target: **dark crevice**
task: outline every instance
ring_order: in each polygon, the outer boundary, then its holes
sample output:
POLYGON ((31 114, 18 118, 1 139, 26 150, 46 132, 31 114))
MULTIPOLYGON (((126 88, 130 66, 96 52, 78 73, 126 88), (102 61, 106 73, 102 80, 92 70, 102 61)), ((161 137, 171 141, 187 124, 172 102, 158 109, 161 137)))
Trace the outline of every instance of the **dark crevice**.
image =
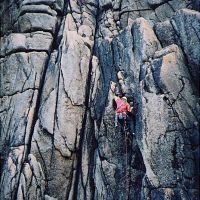
POLYGON ((90 91, 91 78, 92 66, 92 56, 93 50, 91 53, 91 57, 89 65, 88 79, 87 82, 86 87, 85 104, 86 108, 83 120, 82 127, 81 132, 80 130, 80 135, 79 150, 77 152, 77 173, 75 181, 74 192, 74 199, 78 199, 77 193, 78 194, 79 176, 81 175, 82 157, 82 150, 84 142, 84 137, 86 129, 87 113, 89 109, 89 105, 90 91))
POLYGON ((17 91, 13 93, 9 94, 6 94, 2 96, 0 96, 0 98, 8 97, 12 97, 16 95, 24 93, 30 90, 34 91, 37 90, 39 91, 39 88, 27 88, 21 91, 17 91))
POLYGON ((186 6, 187 8, 192 9, 193 9, 200 12, 200 1, 198 0, 191 0, 186 6))
MULTIPOLYGON (((90 108, 89 105, 90 98, 90 94, 92 75, 92 59, 95 47, 95 44, 92 48, 91 52, 91 56, 89 66, 89 68, 87 82, 85 90, 85 107, 86 107, 84 116, 82 126, 82 130, 81 128, 80 134, 79 149, 77 153, 77 173, 75 178, 74 189, 74 195, 73 199, 78 199, 78 191, 79 179, 82 172, 82 151, 84 143, 84 137, 86 133, 86 132, 87 114, 90 108)), ((98 24, 99 8, 97 8, 96 20, 96 24, 94 36, 94 41, 98 29, 97 24, 98 24)), ((95 183, 92 181, 91 179, 91 183, 95 183)), ((96 186, 92 187, 95 188, 95 187, 96 186)), ((93 193, 94 195, 94 190, 93 193)))
POLYGON ((66 189, 66 196, 68 200, 69 198, 69 196, 72 190, 74 185, 72 184, 74 183, 73 180, 76 176, 77 172, 78 171, 75 171, 75 164, 74 165, 75 161, 76 157, 75 158, 76 154, 72 154, 72 159, 73 157, 72 161, 73 159, 72 163, 69 177, 71 178, 69 181, 69 183, 66 189), (75 172, 75 176, 74 174, 74 170, 75 172))
POLYGON ((47 63, 48 63, 46 59, 46 65, 45 65, 46 67, 44 68, 44 72, 43 72, 40 84, 39 84, 40 86, 38 90, 38 93, 37 97, 36 104, 33 117, 32 122, 32 124, 30 130, 30 134, 28 143, 27 148, 26 157, 30 154, 31 146, 32 137, 34 132, 34 130, 38 117, 39 110, 41 102, 40 101, 42 94, 42 90, 44 83, 47 67, 47 63))
POLYGON ((0 58, 4 58, 12 55, 13 54, 20 53, 24 53, 39 52, 39 53, 43 52, 47 53, 48 56, 49 54, 49 50, 39 49, 15 49, 11 51, 9 51, 9 52, 4 55, 6 56, 0 56, 0 58))
POLYGON ((152 9, 154 10, 160 6, 162 6, 162 5, 167 3, 167 5, 169 1, 173 1, 171 0, 165 0, 165 1, 158 4, 153 4, 155 5, 149 4, 152 9))
POLYGON ((101 13, 102 11, 106 12, 108 10, 112 10, 113 9, 111 1, 110 3, 108 3, 102 6, 101 13))
POLYGON ((70 1, 69 2, 70 13, 76 26, 77 31, 78 33, 78 26, 77 26, 75 17, 73 15, 72 7, 70 1))
MULTIPOLYGON (((24 147, 23 156, 21 160, 21 163, 20 164, 18 163, 15 163, 16 166, 19 164, 20 167, 20 168, 15 175, 13 178, 15 178, 16 175, 17 182, 16 180, 16 188, 15 186, 12 196, 13 194, 13 199, 19 199, 17 198, 18 194, 17 196, 19 190, 20 182, 22 173, 24 168, 23 165, 26 159, 26 152, 24 147), (18 178, 17 176, 18 174, 18 178)), ((33 96, 32 97, 33 99, 33 96)))
POLYGON ((179 163, 176 157, 177 155, 177 144, 176 139, 172 150, 173 160, 171 161, 172 165, 172 168, 178 170, 179 170, 179 163))
MULTIPOLYGON (((94 167, 95 163, 94 156, 95 149, 97 149, 98 143, 96 139, 95 140, 95 136, 93 136, 93 138, 91 140, 91 151, 89 156, 90 160, 90 163, 89 174, 91 174, 90 178, 89 176, 89 181, 91 189, 92 189, 91 193, 93 198, 94 198, 95 192, 95 182, 93 172, 94 174, 94 167)), ((94 129, 94 122, 93 124, 93 131, 94 129)))
POLYGON ((62 35, 64 28, 65 20, 64 20, 66 17, 67 13, 68 1, 65 0, 65 1, 64 5, 65 4, 63 12, 63 15, 61 17, 61 27, 57 26, 56 27, 54 36, 55 40, 54 38, 52 45, 53 50, 52 51, 58 48, 59 48, 59 46, 63 37, 63 33, 62 35))
MULTIPOLYGON (((56 48, 58 48, 58 52, 55 64, 58 68, 57 82, 56 84, 57 88, 56 95, 55 109, 54 116, 53 133, 52 144, 51 160, 51 162, 52 164, 55 145, 54 144, 54 139, 55 129, 58 120, 57 111, 59 92, 60 79, 61 73, 61 61, 62 55, 63 39, 63 33, 65 25, 66 16, 63 16, 60 27, 56 29, 55 38, 54 42, 53 40, 53 46, 52 44, 53 49, 52 51, 56 48), (60 36, 58 41, 59 32, 62 32, 61 37, 60 36)), ((65 8, 63 12, 65 13, 68 5, 66 0, 64 3, 65 4, 64 8, 65 8)), ((61 155, 63 154, 60 151, 61 155)), ((57 150, 59 151, 58 148, 57 150)))
POLYGON ((44 166, 43 170, 44 168, 45 182, 45 190, 47 190, 48 186, 48 180, 47 169, 46 165, 45 160, 42 155, 42 152, 41 151, 38 143, 37 140, 34 140, 36 144, 38 151, 39 154, 43 163, 43 168, 44 166))
MULTIPOLYGON (((17 6, 19 9, 19 5, 21 0, 13 0, 6 8, 4 11, 5 12, 0 13, 3 15, 6 11, 7 13, 8 9, 10 9, 13 5, 14 2, 17 6)), ((0 5, 2 3, 3 5, 3 1, 9 1, 7 0, 0 0, 0 5)))
POLYGON ((34 11, 29 10, 25 10, 21 12, 20 11, 19 17, 20 17, 28 13, 29 13, 36 14, 34 13, 42 14, 46 14, 53 17, 56 17, 58 15, 53 15, 52 13, 45 11, 41 10, 37 9, 39 10, 32 10, 34 11))
MULTIPOLYGON (((2 183, 4 182, 2 178, 3 170, 4 172, 6 161, 7 156, 8 158, 9 146, 9 140, 8 140, 4 142, 3 150, 4 151, 0 152, 0 178, 2 183)), ((0 125, 0 130, 2 130, 1 123, 0 125)), ((0 136, 1 138, 1 134, 0 132, 0 136)))
POLYGON ((168 97, 165 97, 165 102, 166 100, 167 105, 169 105, 172 110, 174 114, 174 117, 177 117, 178 121, 179 121, 183 128, 183 130, 187 131, 188 129, 189 128, 185 127, 183 123, 178 114, 173 106, 174 101, 173 104, 168 97))
MULTIPOLYGON (((156 36, 156 38, 159 42, 163 50, 164 46, 162 42, 159 37, 159 35, 158 35, 156 30, 156 26, 154 24, 153 29, 154 33, 156 36)), ((155 14, 156 16, 156 13, 155 14)))
POLYGON ((181 97, 179 98, 182 98, 186 103, 193 115, 196 119, 198 122, 198 117, 196 113, 195 114, 194 110, 190 104, 188 103, 186 98, 181 94, 180 95, 181 97))
MULTIPOLYGON (((3 11, 0 16, 0 19, 2 19, 2 17, 5 13, 9 12, 9 9, 13 7, 14 4, 16 4, 18 9, 20 8, 20 4, 19 6, 21 0, 16 0, 12 2, 3 10, 3 11)), ((3 4, 2 0, 1 2, 0 0, 0 5, 2 3, 3 4)))
POLYGON ((39 53, 44 52, 48 54, 46 55, 51 55, 49 54, 49 50, 39 49, 40 50, 36 49, 15 49, 5 54, 5 56, 0 56, 0 58, 5 58, 12 55, 13 54, 20 53, 24 53, 39 52, 39 53))
MULTIPOLYGON (((49 33, 53 36, 56 35, 56 31, 52 30, 46 30, 41 27, 32 27, 29 29, 23 30, 23 32, 20 32, 16 31, 16 33, 29 33, 42 31, 43 32, 49 33)), ((11 34, 10 32, 9 34, 11 34)))
MULTIPOLYGON (((26 140, 27 130, 26 130, 28 125, 28 121, 29 113, 31 110, 32 106, 35 106, 32 104, 34 104, 33 100, 35 95, 35 91, 33 91, 31 97, 31 99, 29 105, 28 111, 26 117, 25 115, 26 120, 25 131, 24 137, 23 141, 24 139, 24 144, 26 144, 26 140)), ((25 149, 24 152, 24 156, 26 152, 26 151, 25 149)), ((34 82, 35 84, 36 77, 35 75, 35 79, 34 82)))
MULTIPOLYGON (((23 84, 21 91, 22 91, 26 90, 24 88, 27 82, 31 76, 31 75, 33 71, 32 67, 29 74, 26 73, 26 72, 24 68, 22 69, 24 74, 25 74, 26 78, 26 79, 23 84)), ((37 77, 37 72, 35 73, 34 84, 35 84, 37 77)), ((35 86, 34 87, 35 89, 35 86)))
MULTIPOLYGON (((88 145, 91 145, 94 140, 93 133, 92 131, 94 128, 93 124, 91 122, 91 118, 89 121, 91 127, 89 128, 89 132, 86 131, 85 135, 84 136, 84 141, 87 141, 88 147, 88 151, 91 152, 88 154, 91 154, 88 158, 89 158, 88 163, 89 161, 90 165, 88 165, 88 174, 92 174, 93 166, 93 164, 91 164, 93 159, 90 158, 93 158, 93 155, 90 153, 94 151, 94 149, 91 149, 95 147, 91 146, 88 145), (87 137, 88 136, 90 137, 87 137)), ((84 186, 83 173, 81 170, 80 178, 80 182, 79 182, 81 185, 83 189, 84 197, 84 199, 87 199, 87 187, 89 181, 90 187, 93 183, 91 181, 91 176, 89 175, 87 176, 87 180, 85 185, 84 186)), ((93 197, 93 194, 92 195, 93 197)))
POLYGON ((159 17, 156 12, 155 10, 155 15, 158 21, 161 22, 161 21, 159 17))
MULTIPOLYGON (((7 145, 5 144, 9 145, 6 147, 10 148, 11 146, 11 140, 10 139, 11 137, 9 133, 11 122, 12 124, 12 118, 14 114, 14 107, 13 110, 10 116, 9 120, 8 127, 7 131, 5 135, 6 135, 5 140, 8 142, 4 144, 7 145)), ((11 105, 11 102, 10 103, 11 105)), ((7 116, 6 117, 7 119, 7 116)))
POLYGON ((176 11, 173 7, 169 2, 167 2, 167 6, 168 4, 169 6, 173 11, 173 12, 177 12, 176 11))
MULTIPOLYGON (((55 108, 54 115, 53 130, 52 148, 51 157, 50 160, 51 158, 51 163, 54 163, 52 162, 53 158, 53 153, 54 149, 53 148, 55 148, 54 143, 54 137, 57 121, 58 120, 57 115, 57 108, 58 104, 59 90, 60 79, 61 73, 61 66, 60 66, 62 55, 62 48, 63 44, 61 39, 60 43, 61 42, 59 46, 58 53, 55 66, 59 67, 58 68, 58 72, 56 85, 55 87, 57 91, 56 92, 56 97, 55 108)), ((63 20, 64 22, 64 19, 63 20)), ((63 24, 64 26, 64 23, 63 24)))
POLYGON ((119 14, 120 18, 121 16, 122 15, 126 13, 129 13, 137 11, 137 12, 144 11, 148 11, 153 9, 145 8, 147 9, 134 9, 126 10, 122 10, 119 14))
POLYGON ((38 5, 45 4, 43 5, 53 6, 53 5, 55 1, 53 0, 40 0, 39 2, 35 1, 36 2, 28 2, 24 3, 24 1, 22 5, 38 5))

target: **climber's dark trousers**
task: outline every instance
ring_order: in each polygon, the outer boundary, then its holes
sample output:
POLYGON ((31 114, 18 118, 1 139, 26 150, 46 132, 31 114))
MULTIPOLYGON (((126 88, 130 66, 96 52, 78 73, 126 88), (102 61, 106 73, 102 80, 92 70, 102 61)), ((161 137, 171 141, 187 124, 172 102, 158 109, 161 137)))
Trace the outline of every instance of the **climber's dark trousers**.
POLYGON ((125 120, 127 116, 126 112, 121 113, 117 113, 116 111, 115 116, 115 127, 119 126, 118 125, 118 120, 125 120))
POLYGON ((119 113, 116 113, 115 116, 115 127, 119 126, 118 125, 118 121, 123 128, 123 131, 129 131, 131 130, 130 123, 130 119, 128 115, 124 112, 125 113, 120 113, 122 114, 121 117, 119 113))

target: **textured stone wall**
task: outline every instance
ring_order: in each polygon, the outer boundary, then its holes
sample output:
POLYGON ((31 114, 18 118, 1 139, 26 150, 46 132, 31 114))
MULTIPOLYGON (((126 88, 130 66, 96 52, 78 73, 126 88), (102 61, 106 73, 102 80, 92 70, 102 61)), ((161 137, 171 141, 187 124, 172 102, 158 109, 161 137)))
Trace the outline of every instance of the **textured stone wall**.
POLYGON ((0 199, 11 200, 41 199, 50 200, 78 199, 113 200, 124 200, 128 199, 139 200, 176 200, 197 200, 199 188, 199 130, 200 108, 199 102, 200 48, 200 4, 198 0, 65 0, 0 0, 0 9, 1 28, 0 37, 0 168, 0 199), (134 115, 129 116, 131 131, 129 135, 120 128, 114 128, 115 106, 111 89, 111 85, 116 85, 134 104, 134 115))

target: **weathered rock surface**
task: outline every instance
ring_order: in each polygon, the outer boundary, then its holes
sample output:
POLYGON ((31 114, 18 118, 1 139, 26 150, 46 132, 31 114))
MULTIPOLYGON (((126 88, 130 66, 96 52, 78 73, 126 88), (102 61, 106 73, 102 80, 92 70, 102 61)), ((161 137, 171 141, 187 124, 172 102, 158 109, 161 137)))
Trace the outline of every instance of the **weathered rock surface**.
POLYGON ((76 0, 1 0, 0 5, 1 28, 0 33, 0 175, 0 199, 11 200, 39 199, 54 200, 72 199, 119 200, 133 199, 137 200, 198 199, 199 193, 199 123, 200 117, 199 92, 200 40, 200 23, 199 2, 191 0, 143 0, 139 1, 123 0, 86 0, 82 1, 76 0), (120 123, 117 129, 114 125, 115 111, 116 107, 111 89, 116 86, 134 105, 134 114, 129 115, 130 132, 125 131, 120 123))

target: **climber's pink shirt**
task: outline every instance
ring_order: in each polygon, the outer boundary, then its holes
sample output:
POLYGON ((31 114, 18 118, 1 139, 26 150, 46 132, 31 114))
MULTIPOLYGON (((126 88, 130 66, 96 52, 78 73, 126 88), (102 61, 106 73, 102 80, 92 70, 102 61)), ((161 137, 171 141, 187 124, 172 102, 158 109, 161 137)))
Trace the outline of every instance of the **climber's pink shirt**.
POLYGON ((130 111, 130 105, 123 100, 119 98, 120 99, 116 99, 117 108, 116 111, 118 113, 127 112, 125 111, 130 111))

